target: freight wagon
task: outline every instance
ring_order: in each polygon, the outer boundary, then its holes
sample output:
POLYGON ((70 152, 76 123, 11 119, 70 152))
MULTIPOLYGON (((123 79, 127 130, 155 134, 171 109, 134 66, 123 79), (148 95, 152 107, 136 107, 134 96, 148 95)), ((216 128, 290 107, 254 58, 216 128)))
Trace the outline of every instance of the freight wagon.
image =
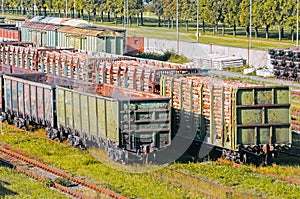
POLYGON ((172 138, 179 136, 184 140, 187 139, 194 143, 190 149, 194 156, 200 156, 194 153, 200 151, 195 149, 200 147, 200 143, 218 151, 222 151, 224 155, 231 159, 239 159, 245 162, 252 160, 260 162, 263 158, 265 162, 274 155, 276 151, 290 147, 291 143, 290 110, 290 92, 288 87, 282 86, 260 86, 232 81, 227 81, 209 77, 193 76, 164 76, 161 80, 161 95, 171 97, 172 115, 172 138))
POLYGON ((155 93, 159 93, 159 83, 160 79, 163 74, 199 74, 201 69, 193 68, 188 68, 187 66, 159 61, 132 58, 123 56, 118 56, 113 58, 103 55, 101 56, 75 52, 68 50, 47 48, 23 47, 8 45, 2 45, 2 48, 0 45, 0 54, 2 63, 9 65, 15 65, 21 68, 25 68, 37 71, 60 76, 97 83, 102 83, 109 84, 141 91, 146 91, 155 93))
POLYGON ((15 41, 20 41, 21 39, 20 31, 19 28, 15 27, 15 25, 11 24, 0 23, 0 37, 2 40, 15 41))
POLYGON ((25 74, 3 75, 4 82, 3 86, 4 94, 4 109, 5 113, 2 113, 10 124, 13 122, 20 128, 24 126, 27 130, 29 124, 40 125, 47 127, 46 132, 48 137, 52 139, 58 137, 61 141, 64 136, 66 136, 71 145, 85 147, 96 146, 104 148, 108 151, 108 155, 115 161, 128 161, 128 157, 134 156, 143 157, 143 155, 159 151, 167 147, 171 143, 170 131, 170 117, 169 98, 153 94, 129 90, 116 87, 110 85, 94 84, 66 78, 48 75, 47 74, 25 74))

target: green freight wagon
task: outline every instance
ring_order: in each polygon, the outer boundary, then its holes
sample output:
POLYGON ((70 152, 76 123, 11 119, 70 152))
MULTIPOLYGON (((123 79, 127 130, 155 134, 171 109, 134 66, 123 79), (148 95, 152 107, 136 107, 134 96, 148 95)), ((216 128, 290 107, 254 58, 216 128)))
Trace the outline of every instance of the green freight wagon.
POLYGON ((69 141, 73 146, 82 145, 89 148, 96 145, 107 150, 110 157, 116 161, 124 160, 128 156, 128 152, 140 156, 166 148, 171 142, 170 131, 170 119, 169 98, 153 94, 129 90, 109 85, 97 85, 96 89, 83 90, 85 87, 72 88, 56 87, 57 120, 58 130, 61 132, 67 132, 69 141))
POLYGON ((123 55, 125 51, 126 33, 125 30, 121 30, 104 28, 94 26, 74 27, 66 26, 58 29, 58 46, 63 47, 74 48, 78 50, 82 50, 90 52, 103 52, 121 55, 123 55))
POLYGON ((189 139, 222 152, 229 158, 245 161, 252 159, 270 158, 277 150, 290 147, 291 141, 290 112, 290 92, 288 87, 282 86, 261 86, 237 82, 238 81, 227 81, 209 77, 195 76, 164 76, 161 80, 161 94, 171 98, 172 114, 172 135, 173 139, 178 136, 184 139, 189 139))
MULTIPOLYGON (((14 122, 14 124, 20 128, 24 126, 26 130, 29 124, 37 125, 41 125, 50 129, 56 129, 56 117, 55 94, 55 85, 64 85, 69 87, 74 86, 78 84, 76 80, 68 79, 57 76, 48 75, 40 73, 30 73, 30 71, 24 71, 12 68, 10 72, 20 72, 17 74, 3 75, 3 87, 1 90, 3 95, 4 103, 2 100, 2 105, 4 112, 2 112, 2 119, 6 119, 10 123, 14 122), (27 74, 21 74, 19 73, 26 73, 27 74)), ((84 85, 81 82, 80 85, 84 85)), ((89 85, 88 83, 85 84, 89 85)))
POLYGON ((21 41, 28 42, 33 42, 37 46, 41 46, 54 47, 58 46, 57 31, 58 29, 62 27, 61 25, 49 24, 45 23, 33 22, 27 22, 22 25, 21 30, 21 41))

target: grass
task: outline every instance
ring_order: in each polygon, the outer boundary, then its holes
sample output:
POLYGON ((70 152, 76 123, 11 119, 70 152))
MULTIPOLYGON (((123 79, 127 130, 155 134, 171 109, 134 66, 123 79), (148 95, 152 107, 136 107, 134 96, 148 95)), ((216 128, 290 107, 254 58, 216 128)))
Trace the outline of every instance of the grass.
POLYGON ((16 199, 20 198, 28 198, 35 199, 33 198, 40 199, 42 195, 44 199, 45 198, 55 198, 57 199, 68 198, 68 197, 60 193, 59 191, 51 189, 45 185, 40 183, 40 182, 30 179, 26 176, 22 174, 16 172, 10 169, 2 167, 0 167, 0 198, 8 198, 6 199, 12 198, 16 199))
POLYGON ((203 190, 223 198, 228 197, 224 191, 228 187, 233 189, 235 195, 244 194, 257 197, 262 196, 268 198, 300 198, 300 187, 269 177, 251 172, 248 168, 236 168, 229 166, 219 164, 214 162, 205 164, 194 163, 184 164, 175 164, 170 167, 176 169, 205 180, 221 187, 216 191, 212 192, 203 188, 200 182, 171 173, 163 169, 153 171, 157 167, 148 166, 137 168, 139 166, 127 166, 112 162, 107 158, 105 153, 100 155, 99 150, 89 151, 84 151, 72 148, 65 143, 61 144, 57 142, 45 138, 43 129, 35 132, 35 135, 18 130, 9 126, 3 125, 3 129, 4 135, 0 135, 0 141, 10 144, 32 156, 39 157, 49 164, 73 174, 79 176, 89 179, 93 182, 99 184, 131 198, 203 198, 203 190), (140 173, 134 173, 131 171, 137 171, 138 168, 140 173), (99 155, 99 159, 94 157, 99 155))
POLYGON ((90 155, 88 151, 84 151, 73 148, 67 145, 52 141, 46 138, 41 138, 42 131, 36 132, 41 135, 37 137, 30 134, 26 134, 22 131, 15 131, 10 127, 3 125, 3 132, 5 132, 0 139, 1 141, 12 145, 26 152, 30 155, 40 157, 47 163, 56 167, 64 170, 75 175, 78 175, 88 179, 92 179, 93 182, 101 185, 131 198, 186 198, 191 197, 200 198, 203 196, 199 193, 198 195, 191 195, 188 190, 186 190, 178 186, 172 185, 159 180, 156 178, 145 173, 130 173, 126 171, 118 170, 102 163, 94 157, 90 155))
POLYGON ((245 167, 238 168, 234 168, 230 165, 226 165, 215 162, 210 162, 206 164, 190 163, 185 165, 183 164, 174 164, 172 167, 174 168, 190 174, 191 175, 206 179, 220 184, 220 185, 232 187, 234 190, 244 191, 249 194, 254 194, 259 197, 270 198, 300 198, 300 186, 299 186, 282 181, 275 178, 265 176, 257 173, 253 173, 249 168, 245 167))

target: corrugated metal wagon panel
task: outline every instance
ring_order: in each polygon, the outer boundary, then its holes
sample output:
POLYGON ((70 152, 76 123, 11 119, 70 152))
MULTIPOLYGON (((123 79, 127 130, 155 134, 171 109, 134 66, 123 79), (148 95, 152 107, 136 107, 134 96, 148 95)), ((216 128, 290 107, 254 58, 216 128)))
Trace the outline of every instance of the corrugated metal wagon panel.
POLYGON ((89 131, 89 117, 88 100, 88 96, 84 95, 81 94, 80 98, 81 104, 81 110, 82 126, 82 131, 86 133, 90 132, 89 131))
POLYGON ((107 136, 109 139, 116 140, 118 144, 119 138, 119 117, 119 107, 118 103, 119 102, 106 100, 106 106, 107 130, 107 136))
POLYGON ((98 127, 98 135, 104 137, 108 136, 107 135, 106 131, 107 127, 106 122, 106 101, 105 99, 97 98, 97 115, 98 123, 97 121, 98 127))
POLYGON ((39 83, 39 79, 44 75, 40 74, 16 74, 14 75, 6 75, 4 76, 6 91, 6 98, 10 98, 10 92, 12 95, 11 104, 8 103, 7 110, 13 111, 14 117, 19 117, 33 121, 37 123, 45 125, 47 124, 53 126, 54 121, 53 104, 52 100, 53 92, 53 88, 49 85, 39 83))
POLYGON ((74 127, 76 131, 77 129, 80 133, 82 130, 82 126, 81 122, 82 124, 81 117, 81 109, 80 94, 78 93, 74 93, 73 91, 73 106, 74 114, 73 112, 74 123, 74 127))
POLYGON ((18 106, 19 112, 20 112, 24 114, 25 112, 25 103, 24 98, 25 94, 26 94, 24 89, 24 85, 23 83, 19 83, 18 86, 18 100, 19 98, 18 103, 19 103, 18 106))
MULTIPOLYGON (((89 112, 89 137, 90 139, 93 135, 96 139, 98 136, 97 134, 98 130, 97 113, 97 98, 95 97, 90 96, 88 100, 89 112)), ((101 116, 100 114, 99 116, 101 116)))
POLYGON ((64 96, 65 91, 60 89, 56 89, 56 93, 57 109, 57 123, 60 125, 66 126, 65 117, 65 94, 64 96))
POLYGON ((73 97, 72 92, 68 91, 66 91, 65 94, 65 102, 64 100, 65 106, 65 110, 66 116, 65 120, 66 124, 66 127, 73 129, 73 114, 74 116, 73 111, 73 97))

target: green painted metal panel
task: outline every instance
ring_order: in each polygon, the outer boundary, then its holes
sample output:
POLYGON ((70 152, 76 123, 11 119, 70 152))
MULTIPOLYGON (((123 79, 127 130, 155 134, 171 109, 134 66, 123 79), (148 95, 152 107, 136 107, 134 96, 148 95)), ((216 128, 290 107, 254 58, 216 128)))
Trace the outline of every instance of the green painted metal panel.
POLYGON ((236 113, 235 117, 237 121, 233 126, 237 125, 236 139, 237 141, 233 148, 237 148, 239 144, 246 145, 271 144, 276 143, 282 143, 287 144, 291 143, 290 116, 290 90, 286 87, 263 87, 257 88, 253 88, 243 89, 237 89, 236 100, 236 113))
POLYGON ((65 102, 66 119, 66 127, 73 128, 73 103, 72 92, 68 91, 65 91, 65 99, 64 104, 65 102))
POLYGON ((259 138, 258 142, 262 144, 268 144, 270 143, 271 135, 270 128, 259 128, 258 131, 258 135, 259 133, 258 140, 259 138))
POLYGON ((239 130, 238 128, 237 135, 237 144, 250 145, 254 145, 256 144, 255 137, 255 128, 248 128, 242 129, 244 128, 240 128, 239 130))
POLYGON ((255 92, 254 93, 256 101, 255 105, 256 104, 272 104, 274 97, 272 93, 272 90, 268 89, 263 89, 265 90, 259 90, 255 92))
POLYGON ((122 54, 123 44, 122 38, 118 37, 115 38, 116 44, 116 50, 115 54, 120 54, 118 55, 122 54))
POLYGON ((245 108, 243 109, 238 109, 237 114, 237 120, 238 118, 237 124, 260 124, 262 123, 263 115, 262 109, 250 109, 245 108))
POLYGON ((66 111, 65 113, 65 90, 58 88, 57 88, 56 92, 57 108, 57 120, 58 124, 60 124, 64 126, 65 126, 66 122, 65 115, 66 111))
POLYGON ((291 140, 291 133, 289 128, 284 126, 282 127, 274 127, 274 133, 273 137, 275 137, 275 140, 272 141, 276 143, 281 143, 285 144, 287 143, 291 143, 290 138, 291 140))
POLYGON ((106 137, 106 106, 105 102, 106 103, 105 99, 97 98, 97 111, 98 127, 98 135, 102 137, 106 137))
POLYGON ((81 132, 81 110, 80 95, 79 93, 73 92, 73 107, 74 115, 73 113, 74 123, 74 128, 80 132, 81 132))
POLYGON ((290 117, 290 112, 288 108, 267 108, 266 123, 289 123, 290 117))
POLYGON ((109 53, 113 53, 113 47, 111 43, 111 38, 109 37, 105 37, 106 44, 105 47, 105 52, 109 53))
POLYGON ((89 135, 91 136, 95 135, 93 136, 97 137, 97 111, 96 96, 90 96, 88 97, 89 107, 89 135))
POLYGON ((106 114, 107 122, 106 120, 107 126, 107 138, 114 140, 118 143, 119 139, 119 117, 118 119, 119 113, 119 105, 117 101, 114 101, 106 100, 106 114))
POLYGON ((81 94, 80 98, 81 102, 81 110, 82 126, 82 131, 88 133, 89 131, 89 115, 88 111, 89 113, 88 104, 88 96, 84 95, 81 94))
POLYGON ((97 43, 96 41, 97 45, 97 52, 105 52, 106 51, 105 44, 105 38, 104 37, 100 37, 98 38, 97 39, 97 43))
POLYGON ((253 103, 254 99, 254 98, 252 90, 246 90, 238 92, 237 93, 237 104, 240 105, 252 105, 254 102, 253 103))
POLYGON ((293 146, 298 147, 300 147, 300 133, 293 132, 292 136, 292 140, 293 146))
POLYGON ((275 88, 274 97, 275 95, 274 99, 275 97, 274 103, 277 104, 289 104, 290 102, 290 91, 287 89, 278 89, 280 88, 276 89, 275 88))

